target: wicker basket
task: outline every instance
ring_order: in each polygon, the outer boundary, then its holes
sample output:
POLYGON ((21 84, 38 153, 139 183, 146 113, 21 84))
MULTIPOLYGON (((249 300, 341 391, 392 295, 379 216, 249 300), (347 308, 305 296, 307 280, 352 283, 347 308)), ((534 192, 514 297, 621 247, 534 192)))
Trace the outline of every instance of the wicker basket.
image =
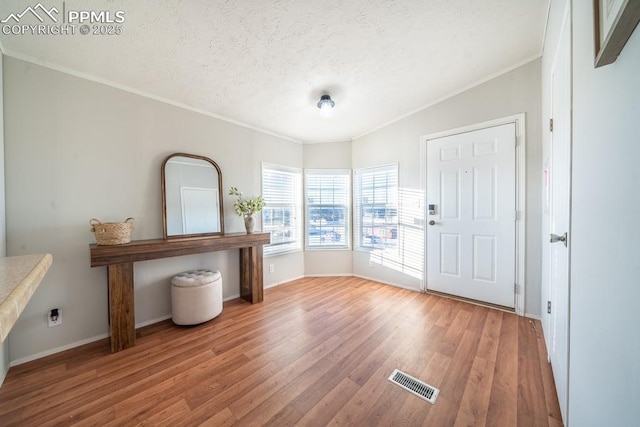
POLYGON ((103 223, 97 219, 90 219, 91 230, 95 235, 97 245, 117 245, 126 244, 131 241, 131 232, 133 229, 133 218, 127 218, 124 222, 116 223, 103 223))

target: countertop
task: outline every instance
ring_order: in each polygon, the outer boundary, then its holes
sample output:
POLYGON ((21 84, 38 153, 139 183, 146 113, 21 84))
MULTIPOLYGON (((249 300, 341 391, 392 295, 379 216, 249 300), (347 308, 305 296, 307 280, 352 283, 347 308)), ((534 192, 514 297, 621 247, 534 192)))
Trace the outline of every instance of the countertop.
POLYGON ((29 255, 0 258, 0 342, 4 342, 15 323, 39 285, 52 263, 52 256, 49 254, 40 254, 36 255, 29 255))

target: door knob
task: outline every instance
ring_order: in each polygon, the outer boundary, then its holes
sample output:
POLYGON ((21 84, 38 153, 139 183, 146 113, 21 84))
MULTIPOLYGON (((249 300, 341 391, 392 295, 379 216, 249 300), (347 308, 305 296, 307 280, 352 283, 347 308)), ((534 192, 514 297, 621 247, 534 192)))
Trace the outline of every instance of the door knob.
POLYGON ((431 220, 427 223, 432 226, 436 224, 437 223, 433 220, 431 220))
POLYGON ((562 242, 566 248, 567 244, 567 233, 565 232, 564 234, 560 236, 555 234, 551 234, 550 237, 550 241, 551 243, 562 242))

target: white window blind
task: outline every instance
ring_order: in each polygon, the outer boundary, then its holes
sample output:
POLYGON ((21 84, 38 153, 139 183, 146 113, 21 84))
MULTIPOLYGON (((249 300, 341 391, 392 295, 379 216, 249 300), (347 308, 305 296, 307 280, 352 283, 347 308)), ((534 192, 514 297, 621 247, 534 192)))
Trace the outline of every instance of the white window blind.
POLYGON ((264 247, 265 256, 302 249, 301 195, 302 191, 301 182, 301 170, 292 168, 268 164, 262 164, 262 194, 267 206, 262 210, 263 224, 263 231, 271 233, 271 244, 264 247))
POLYGON ((354 224, 354 236, 357 249, 391 249, 396 250, 398 239, 398 164, 394 164, 368 168, 354 170, 354 199, 355 203, 354 224))
POLYGON ((305 171, 306 230, 306 249, 348 249, 350 244, 350 178, 351 174, 349 170, 326 170, 310 169, 305 171))

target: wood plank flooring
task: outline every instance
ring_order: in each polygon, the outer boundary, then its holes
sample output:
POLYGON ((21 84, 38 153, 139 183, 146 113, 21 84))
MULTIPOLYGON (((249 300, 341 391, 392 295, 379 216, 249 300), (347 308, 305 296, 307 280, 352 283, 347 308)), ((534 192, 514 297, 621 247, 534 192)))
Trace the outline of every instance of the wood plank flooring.
POLYGON ((252 425, 287 426, 357 425, 448 426, 476 425, 497 426, 562 426, 558 403, 539 323, 500 311, 434 295, 418 293, 362 279, 342 278, 306 278, 266 290, 264 303, 252 305, 237 299, 224 304, 223 313, 215 320, 193 327, 178 327, 167 321, 137 330, 137 346, 111 355, 107 339, 11 368, 0 392, 0 426, 106 425, 193 426, 252 425), (435 405, 421 400, 386 380, 395 367, 441 389, 435 405))

